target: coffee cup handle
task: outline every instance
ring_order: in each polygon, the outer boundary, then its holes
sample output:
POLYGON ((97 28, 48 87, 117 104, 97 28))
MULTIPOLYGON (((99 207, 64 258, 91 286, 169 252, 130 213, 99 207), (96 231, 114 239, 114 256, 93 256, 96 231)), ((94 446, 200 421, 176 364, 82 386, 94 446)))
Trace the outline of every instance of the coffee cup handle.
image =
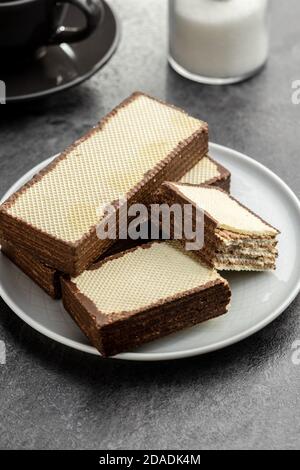
POLYGON ((81 41, 85 39, 95 30, 99 23, 103 20, 104 16, 104 6, 102 0, 59 0, 59 3, 68 3, 73 5, 77 7, 84 15, 86 19, 86 26, 82 28, 72 27, 60 25, 50 39, 49 44, 72 43, 81 41))

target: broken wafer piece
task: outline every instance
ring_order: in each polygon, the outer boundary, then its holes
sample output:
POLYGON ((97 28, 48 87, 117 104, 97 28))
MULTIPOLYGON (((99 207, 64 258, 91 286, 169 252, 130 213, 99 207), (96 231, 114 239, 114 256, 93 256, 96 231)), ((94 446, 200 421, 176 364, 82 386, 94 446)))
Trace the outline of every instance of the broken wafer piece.
POLYGON ((105 226, 104 215, 106 205, 114 203, 118 213, 118 200, 123 197, 129 206, 134 203, 150 204, 154 193, 165 180, 177 181, 208 152, 208 129, 207 124, 189 116, 184 111, 140 93, 135 93, 109 114, 94 128, 77 141, 23 187, 8 199, 0 208, 0 226, 4 237, 12 241, 12 243, 30 251, 32 255, 58 270, 77 276, 113 244, 115 240, 98 238, 97 231, 98 224, 105 226))
POLYGON ((277 238, 279 231, 266 222, 231 196, 221 189, 208 186, 197 186, 174 183, 163 183, 160 197, 168 204, 178 203, 182 205, 191 204, 196 208, 204 210, 204 247, 197 253, 204 262, 218 270, 255 271, 272 270, 276 269, 276 259, 278 255, 277 238))
POLYGON ((154 242, 111 257, 75 278, 69 279, 62 278, 62 289, 64 306, 91 342, 103 356, 109 356, 133 349, 143 344, 226 313, 230 300, 230 289, 228 283, 215 270, 202 265, 194 254, 185 252, 178 242, 154 242))
POLYGON ((61 298, 60 279, 60 272, 46 265, 35 258, 28 252, 26 250, 18 248, 6 240, 0 240, 1 250, 8 258, 28 276, 52 298, 57 299, 61 298))
POLYGON ((229 171, 208 155, 206 155, 190 170, 179 180, 180 183, 198 185, 202 184, 216 186, 221 188, 230 193, 230 185, 231 175, 229 171))

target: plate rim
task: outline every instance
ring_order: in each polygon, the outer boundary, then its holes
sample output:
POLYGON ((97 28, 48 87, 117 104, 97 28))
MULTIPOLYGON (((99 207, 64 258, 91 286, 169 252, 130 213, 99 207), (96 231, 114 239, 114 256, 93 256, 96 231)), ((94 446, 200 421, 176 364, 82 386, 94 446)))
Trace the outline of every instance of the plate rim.
MULTIPOLYGON (((208 345, 182 351, 150 353, 146 352, 144 353, 134 352, 122 353, 111 358, 112 359, 147 362, 152 361, 160 361, 180 359, 206 354, 230 346, 243 340, 251 336, 271 323, 282 314, 295 299, 300 290, 300 276, 298 281, 289 295, 270 315, 251 327, 240 333, 223 340, 208 345)), ((53 332, 34 320, 20 308, 16 305, 13 299, 7 295, 0 278, 0 296, 16 315, 35 330, 49 338, 59 343, 77 350, 101 357, 100 353, 92 346, 83 344, 79 342, 53 332)), ((244 160, 253 165, 258 169, 266 173, 286 192, 298 211, 300 219, 300 202, 297 196, 292 190, 282 179, 266 166, 250 157, 240 152, 225 146, 213 143, 209 143, 211 152, 215 150, 222 152, 228 153, 244 160)), ((41 162, 28 171, 15 182, 4 194, 0 202, 2 203, 14 192, 33 174, 38 172, 56 157, 52 156, 41 162)))
MULTIPOLYGON (((116 51, 120 42, 121 36, 121 23, 117 14, 114 7, 109 3, 107 1, 103 0, 108 8, 111 12, 114 18, 116 26, 116 31, 114 39, 111 45, 104 56, 86 73, 67 83, 63 85, 43 91, 39 92, 22 95, 8 96, 6 98, 6 103, 14 103, 21 102, 32 101, 44 98, 64 91, 72 88, 79 85, 89 79, 106 65, 116 51)), ((57 45, 58 48, 62 45, 57 45)))

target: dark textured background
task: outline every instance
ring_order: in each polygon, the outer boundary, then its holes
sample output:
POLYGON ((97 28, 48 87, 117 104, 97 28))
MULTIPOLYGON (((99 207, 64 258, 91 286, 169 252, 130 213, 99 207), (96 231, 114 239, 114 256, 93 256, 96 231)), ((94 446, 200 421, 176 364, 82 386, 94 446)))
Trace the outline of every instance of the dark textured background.
MULTIPOLYGON (((283 448, 300 449, 300 366, 292 365, 292 341, 300 338, 300 302, 298 298, 278 320, 251 338, 227 349, 206 356, 166 363, 129 363, 113 360, 104 361, 66 348, 38 334, 20 320, 0 300, 0 339, 5 341, 7 348, 7 366, 0 366, 0 447, 24 449, 37 448, 138 448, 283 448)), ((244 84, 218 88, 198 85, 181 78, 169 69, 166 62, 166 29, 165 0, 114 0, 115 5, 123 24, 122 41, 118 51, 108 65, 89 81, 75 89, 42 102, 19 106, 7 105, 0 121, 0 188, 2 193, 26 171, 45 158, 58 152, 83 133, 121 100, 134 90, 139 89, 168 100, 209 122, 212 141, 243 151, 265 164, 283 178, 299 196, 300 192, 299 136, 300 107, 291 104, 291 81, 300 78, 300 2, 296 0, 272 0, 272 49, 269 63, 263 73, 244 84)))

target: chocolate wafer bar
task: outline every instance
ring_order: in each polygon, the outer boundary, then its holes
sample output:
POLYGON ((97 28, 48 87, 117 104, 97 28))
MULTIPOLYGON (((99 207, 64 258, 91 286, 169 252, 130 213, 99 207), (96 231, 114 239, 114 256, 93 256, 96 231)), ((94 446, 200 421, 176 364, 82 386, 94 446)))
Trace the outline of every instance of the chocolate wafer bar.
POLYGON ((89 339, 104 357, 111 356, 125 351, 129 351, 143 344, 226 313, 230 300, 230 289, 228 283, 214 270, 202 265, 194 254, 185 252, 177 242, 153 242, 108 258, 75 278, 62 279, 63 302, 66 309, 89 339))
POLYGON ((224 167, 208 155, 206 155, 190 170, 178 181, 183 184, 202 185, 202 184, 216 186, 221 188, 230 193, 230 187, 231 173, 224 167))
POLYGON ((23 249, 19 249, 6 240, 0 240, 1 250, 7 257, 27 275, 53 299, 58 299, 61 297, 60 278, 61 273, 53 268, 42 263, 25 250, 23 249))
POLYGON ((204 247, 197 253, 204 263, 219 270, 252 271, 274 270, 276 266, 276 259, 278 255, 277 238, 279 231, 221 189, 208 186, 197 186, 174 183, 163 183, 160 197, 167 203, 172 204, 176 202, 182 205, 191 204, 196 208, 204 210, 204 247))
POLYGON ((47 167, 6 201, 0 208, 0 224, 3 235, 13 243, 31 252, 33 256, 56 269, 75 276, 81 273, 113 244, 114 240, 97 238, 97 226, 107 224, 104 220, 105 206, 114 202, 117 213, 119 209, 118 201, 120 197, 125 198, 129 206, 134 203, 150 204, 152 196, 165 180, 177 181, 208 152, 208 131, 207 124, 189 116, 184 111, 140 93, 135 93, 109 114, 94 128, 60 155, 47 167))

